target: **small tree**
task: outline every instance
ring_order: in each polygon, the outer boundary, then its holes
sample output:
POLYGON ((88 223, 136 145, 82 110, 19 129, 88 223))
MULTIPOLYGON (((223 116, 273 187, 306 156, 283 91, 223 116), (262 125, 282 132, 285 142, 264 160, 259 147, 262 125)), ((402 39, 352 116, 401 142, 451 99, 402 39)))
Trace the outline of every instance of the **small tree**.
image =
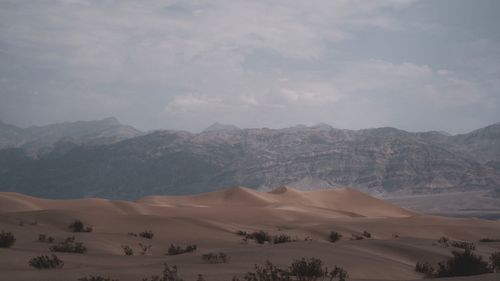
POLYGON ((336 242, 340 240, 342 236, 341 234, 335 231, 331 231, 328 238, 329 238, 329 241, 333 243, 334 242, 336 242))
POLYGON ((30 266, 35 268, 38 269, 50 269, 61 268, 64 266, 64 262, 57 257, 56 255, 52 254, 50 257, 46 255, 43 255, 30 259, 29 264, 30 266))
POLYGON ((9 248, 15 243, 16 239, 12 233, 10 232, 4 232, 2 229, 2 231, 0 234, 0 248, 9 248))

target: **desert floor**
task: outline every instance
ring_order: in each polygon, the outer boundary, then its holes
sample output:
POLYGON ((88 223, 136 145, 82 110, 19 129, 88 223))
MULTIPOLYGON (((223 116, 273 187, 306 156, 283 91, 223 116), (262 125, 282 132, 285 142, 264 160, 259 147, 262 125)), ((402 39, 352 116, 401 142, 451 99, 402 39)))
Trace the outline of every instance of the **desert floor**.
MULTIPOLYGON (((92 274, 112 277, 124 281, 138 281, 162 271, 164 263, 178 266, 180 275, 185 281, 196 280, 197 274, 202 273, 207 281, 228 281, 253 269, 254 264, 262 264, 267 259, 280 266, 288 266, 295 258, 314 257, 322 259, 327 267, 342 266, 347 270, 352 280, 417 280, 425 277, 413 270, 417 261, 445 261, 456 248, 440 246, 437 241, 441 236, 475 242, 477 246, 476 253, 488 257, 492 252, 500 251, 500 243, 478 243, 481 238, 500 238, 500 222, 476 219, 452 218, 418 214, 347 188, 342 189, 301 192, 288 188, 282 188, 266 193, 239 187, 192 196, 152 196, 133 202, 97 199, 55 200, 40 199, 14 193, 0 193, 0 230, 13 232, 17 240, 11 249, 0 249, 0 280, 71 281, 92 274), (39 233, 53 236, 57 243, 73 235, 89 249, 86 254, 56 253, 66 263, 63 269, 43 270, 33 269, 27 264, 31 257, 49 253, 50 244, 37 241, 39 233), (258 244, 251 240, 244 242, 241 236, 234 234, 238 231, 266 231, 274 235, 283 233, 292 236, 297 242, 278 244, 258 244), (203 262, 201 255, 210 252, 224 252, 230 256, 230 263, 208 264, 203 262), (196 244, 198 248, 195 252, 172 256, 165 255, 171 243, 178 245, 196 244), (93 227, 93 233, 72 233, 68 227, 76 218, 93 227), (352 234, 358 235, 366 230, 372 234, 371 239, 349 240, 352 234), (153 240, 130 235, 146 230, 154 231, 153 240), (342 239, 334 244, 327 240, 331 230, 342 234, 342 239), (134 249, 134 256, 125 256, 121 245, 128 245, 134 249), (139 242, 152 248, 144 255, 140 255, 139 242)), ((470 277, 438 280, 500 280, 500 273, 470 277)))

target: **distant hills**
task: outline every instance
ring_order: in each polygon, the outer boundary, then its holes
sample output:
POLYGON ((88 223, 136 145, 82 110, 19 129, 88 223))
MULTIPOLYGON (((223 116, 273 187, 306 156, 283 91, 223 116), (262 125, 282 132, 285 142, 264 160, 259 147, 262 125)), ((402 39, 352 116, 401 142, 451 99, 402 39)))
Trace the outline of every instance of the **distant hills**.
POLYGON ((322 124, 313 127, 299 126, 282 129, 242 129, 229 125, 215 124, 200 133, 166 130, 143 133, 112 118, 99 121, 67 123, 23 129, 0 123, 0 191, 13 191, 33 195, 54 198, 102 197, 120 199, 132 199, 155 194, 188 194, 210 191, 229 186, 245 186, 262 189, 284 185, 305 189, 350 186, 376 194, 416 194, 449 191, 484 190, 493 191, 500 188, 500 123, 476 130, 470 133, 455 136, 439 132, 412 133, 390 127, 359 130, 341 130, 322 124))

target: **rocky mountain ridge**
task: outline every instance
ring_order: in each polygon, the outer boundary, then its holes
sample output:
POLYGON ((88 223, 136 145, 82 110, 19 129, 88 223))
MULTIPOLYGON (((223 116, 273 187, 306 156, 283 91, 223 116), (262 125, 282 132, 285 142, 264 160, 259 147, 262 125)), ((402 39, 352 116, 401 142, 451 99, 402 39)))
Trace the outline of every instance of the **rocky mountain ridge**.
POLYGON ((33 195, 56 198, 98 197, 130 199, 157 194, 189 194, 215 190, 223 187, 239 185, 263 189, 284 185, 305 189, 350 186, 376 194, 407 194, 473 190, 494 190, 500 186, 500 175, 498 135, 500 125, 496 124, 464 135, 451 136, 437 132, 413 133, 389 127, 359 130, 341 130, 322 125, 310 127, 300 126, 282 129, 233 129, 209 130, 197 134, 181 131, 158 131, 103 145, 89 145, 85 143, 55 143, 51 151, 36 159, 30 157, 22 147, 0 150, 0 190, 21 192, 33 195))

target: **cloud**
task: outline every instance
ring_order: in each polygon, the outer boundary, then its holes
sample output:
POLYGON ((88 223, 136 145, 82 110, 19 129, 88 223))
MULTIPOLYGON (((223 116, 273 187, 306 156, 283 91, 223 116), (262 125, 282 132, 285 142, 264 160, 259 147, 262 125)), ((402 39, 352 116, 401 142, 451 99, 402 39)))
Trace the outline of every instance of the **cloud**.
POLYGON ((498 86, 498 42, 492 38, 457 44, 449 53, 458 56, 461 50, 483 50, 471 57, 470 63, 438 65, 431 55, 422 59, 391 56, 407 50, 418 53, 425 41, 398 46, 393 43, 405 33, 420 38, 418 26, 428 26, 424 34, 446 30, 446 26, 432 22, 407 21, 398 16, 399 12, 409 13, 424 5, 417 1, 382 0, 378 1, 342 0, 281 1, 261 0, 204 1, 188 0, 108 1, 74 0, 21 1, 5 0, 0 2, 0 81, 3 89, 0 93, 0 118, 22 125, 80 119, 91 119, 114 115, 127 122, 145 129, 164 127, 180 129, 199 130, 215 121, 253 127, 265 126, 278 127, 302 123, 328 122, 351 128, 388 125, 396 125, 410 129, 419 129, 434 124, 424 118, 418 123, 411 117, 402 117, 399 109, 410 103, 425 116, 439 116, 438 111, 452 114, 468 105, 475 109, 488 108, 475 123, 500 117, 494 111, 500 100, 494 89, 498 86), (387 58, 375 53, 378 47, 368 39, 374 35, 390 53, 387 58))

